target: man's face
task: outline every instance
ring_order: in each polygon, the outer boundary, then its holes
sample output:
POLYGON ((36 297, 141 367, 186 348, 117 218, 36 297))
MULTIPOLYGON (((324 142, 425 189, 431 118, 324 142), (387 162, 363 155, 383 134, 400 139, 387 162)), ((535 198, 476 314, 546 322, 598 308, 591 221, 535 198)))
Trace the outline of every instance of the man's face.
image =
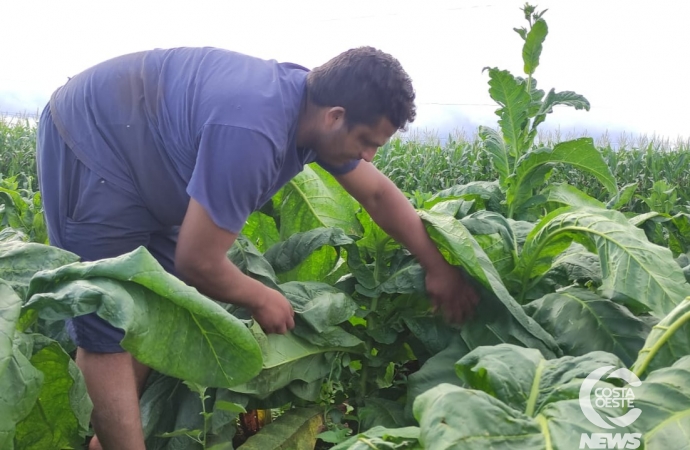
POLYGON ((322 146, 316 150, 321 160, 333 166, 341 166, 352 160, 361 159, 371 162, 377 150, 387 142, 397 130, 386 117, 382 117, 374 126, 362 125, 356 125, 348 129, 343 116, 339 116, 327 123, 325 138, 322 146))

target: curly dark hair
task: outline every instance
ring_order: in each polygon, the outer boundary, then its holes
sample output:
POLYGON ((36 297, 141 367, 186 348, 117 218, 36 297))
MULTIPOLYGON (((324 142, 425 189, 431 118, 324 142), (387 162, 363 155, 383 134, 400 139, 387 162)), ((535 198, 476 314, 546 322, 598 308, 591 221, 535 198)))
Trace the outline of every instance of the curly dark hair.
POLYGON ((390 55, 372 47, 359 47, 344 52, 308 73, 307 86, 309 98, 315 105, 328 107, 341 106, 346 110, 345 118, 349 127, 359 124, 373 126, 384 116, 399 130, 404 130, 408 124, 414 121, 416 115, 415 94, 410 77, 404 70, 398 60, 390 55))

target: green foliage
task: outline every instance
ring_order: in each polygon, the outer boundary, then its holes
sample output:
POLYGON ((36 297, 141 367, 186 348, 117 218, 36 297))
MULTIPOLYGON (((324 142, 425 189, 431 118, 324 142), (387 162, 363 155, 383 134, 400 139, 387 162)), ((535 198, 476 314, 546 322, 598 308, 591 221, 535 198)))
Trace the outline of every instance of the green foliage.
POLYGON ((48 237, 42 209, 41 194, 33 191, 30 187, 32 179, 17 175, 0 180, 0 228, 10 227, 27 235, 27 239, 39 243, 48 244, 48 237), (29 187, 20 189, 20 179, 22 184, 29 187))
POLYGON ((26 175, 26 184, 21 187, 33 191, 38 191, 38 186, 36 180, 36 161, 35 154, 37 129, 35 125, 35 118, 31 118, 27 117, 23 118, 11 119, 0 116, 0 178, 5 178, 17 175, 22 173, 26 175))
POLYGON ((642 433, 646 449, 668 448, 667 442, 684 443, 690 409, 690 298, 690 178, 686 169, 690 145, 681 142, 671 151, 649 141, 632 148, 597 145, 587 137, 564 140, 545 137, 539 128, 557 105, 589 110, 587 99, 571 91, 539 90, 535 77, 548 31, 543 12, 525 4, 526 27, 515 30, 522 40, 523 77, 489 67, 489 94, 498 104, 498 130, 481 126, 473 140, 457 135, 444 143, 394 139, 377 153, 374 163, 405 192, 446 260, 459 268, 482 296, 473 319, 461 326, 450 325, 432 311, 425 291, 425 272, 412 255, 389 236, 324 170, 311 164, 249 220, 227 256, 242 272, 283 293, 295 309, 295 329, 284 335, 266 335, 243 308, 215 303, 165 272, 143 248, 114 259, 81 264, 73 254, 48 247, 39 194, 35 185, 35 127, 28 122, 0 122, 0 250, 0 448, 77 448, 86 435, 91 407, 82 378, 68 352, 74 349, 62 330, 63 319, 94 311, 127 334, 121 345, 154 370, 140 402, 147 449, 164 450, 193 448, 232 449, 237 444, 238 415, 257 409, 279 410, 283 416, 246 441, 241 448, 312 448, 336 443, 335 449, 508 448, 570 448, 583 432, 601 432, 583 416, 577 401, 584 377, 603 366, 631 367, 645 382, 634 392, 643 417, 625 431, 642 433))
POLYGON ((544 41, 548 33, 548 27, 542 18, 543 12, 536 12, 535 7, 526 4, 523 9, 530 28, 515 29, 524 41, 523 52, 524 69, 527 79, 514 76, 510 72, 496 68, 488 68, 489 78, 489 94, 501 107, 495 112, 499 117, 500 132, 483 126, 479 128, 479 135, 498 175, 500 185, 505 194, 506 213, 508 218, 519 217, 529 217, 530 210, 544 203, 546 199, 541 195, 534 195, 548 180, 556 164, 565 163, 591 174, 604 185, 611 194, 617 194, 616 181, 592 140, 586 138, 560 143, 553 147, 536 147, 534 143, 540 125, 557 104, 589 110, 589 102, 582 96, 570 91, 556 92, 552 88, 547 95, 539 89, 533 75, 538 65, 544 41))

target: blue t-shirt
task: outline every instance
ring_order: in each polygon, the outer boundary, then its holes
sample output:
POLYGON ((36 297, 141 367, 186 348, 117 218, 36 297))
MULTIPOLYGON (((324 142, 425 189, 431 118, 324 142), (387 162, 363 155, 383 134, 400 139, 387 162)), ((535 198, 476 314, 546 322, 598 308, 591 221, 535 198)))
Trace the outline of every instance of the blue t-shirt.
MULTIPOLYGON (((315 151, 296 147, 297 120, 305 98, 307 69, 299 65, 264 60, 218 48, 179 48, 154 50, 126 55, 103 62, 75 76, 53 94, 50 103, 53 119, 63 139, 84 164, 104 179, 141 198, 155 217, 165 226, 180 225, 187 209, 190 196, 200 203, 219 227, 235 233, 239 232, 250 214, 259 208, 308 164, 317 160, 315 151)), ((322 166, 334 174, 346 173, 356 167, 358 160, 338 168, 322 166)))

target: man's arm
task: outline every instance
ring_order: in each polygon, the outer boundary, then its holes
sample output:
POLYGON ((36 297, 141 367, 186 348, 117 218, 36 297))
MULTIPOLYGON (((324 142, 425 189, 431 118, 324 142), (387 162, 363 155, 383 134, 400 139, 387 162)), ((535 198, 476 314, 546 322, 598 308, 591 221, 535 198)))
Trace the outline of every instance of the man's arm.
POLYGON ((478 300, 477 294, 458 269, 447 263, 428 234, 420 218, 403 193, 396 187, 394 183, 371 164, 365 161, 361 161, 355 169, 336 178, 339 182, 368 212, 374 221, 393 238, 404 245, 418 260, 426 272, 426 287, 435 308, 442 308, 449 319, 454 322, 463 322, 471 313, 478 300))
POLYGON ((175 257, 175 266, 181 278, 204 294, 216 300, 245 307, 252 311, 253 316, 267 333, 283 333, 294 327, 293 312, 291 305, 280 292, 267 287, 258 281, 242 273, 227 257, 227 252, 237 238, 237 234, 221 229, 214 223, 201 205, 192 198, 179 233, 175 257))

